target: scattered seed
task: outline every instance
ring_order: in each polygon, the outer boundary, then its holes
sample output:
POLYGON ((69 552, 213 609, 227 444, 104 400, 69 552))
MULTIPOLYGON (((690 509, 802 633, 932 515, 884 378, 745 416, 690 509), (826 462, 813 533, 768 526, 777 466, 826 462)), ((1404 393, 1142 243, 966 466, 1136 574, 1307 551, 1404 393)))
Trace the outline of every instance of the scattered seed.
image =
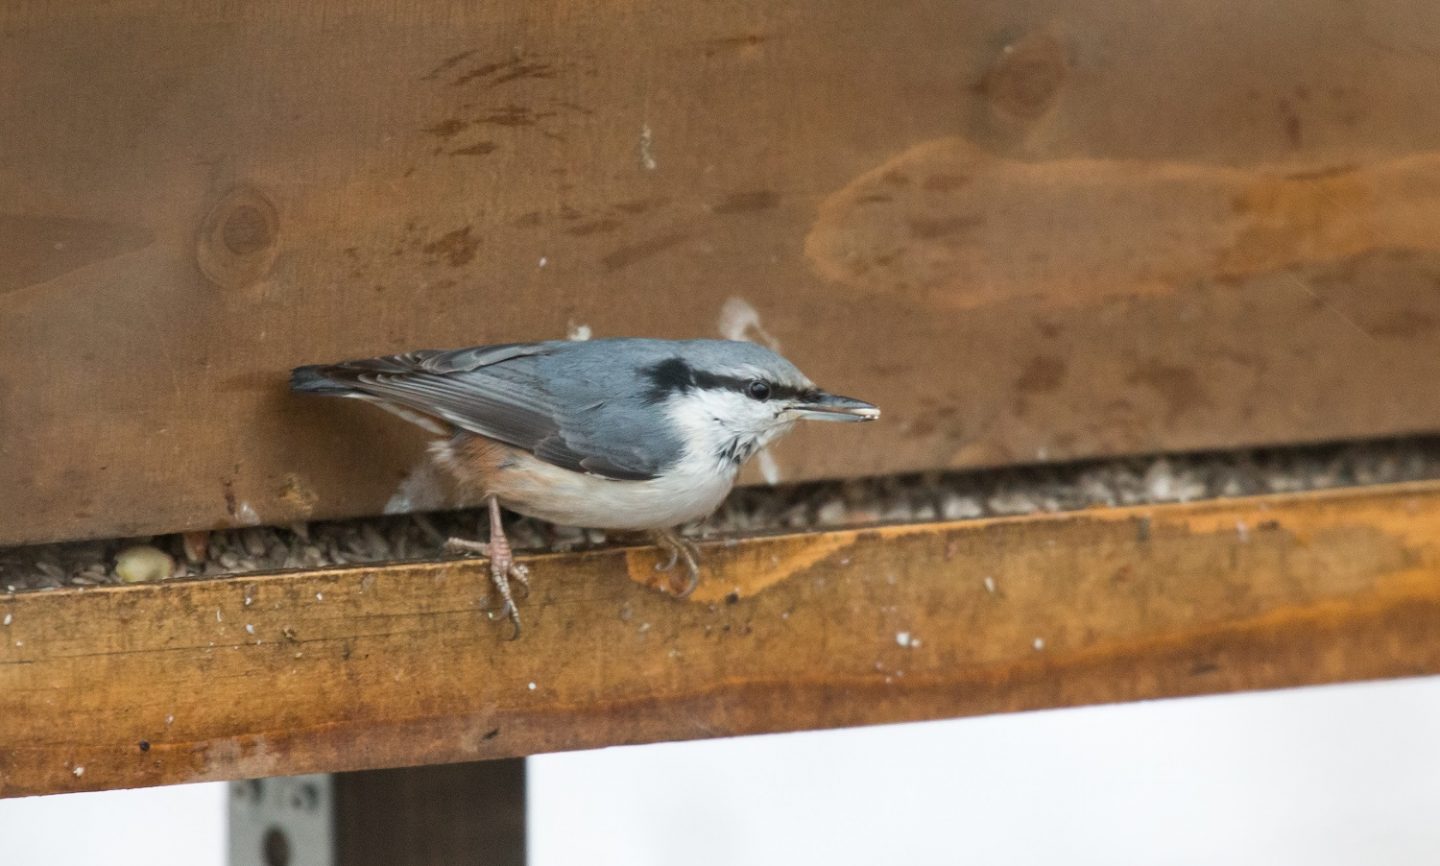
POLYGON ((134 545, 123 550, 116 556, 115 571, 120 580, 126 583, 135 583, 159 580, 171 577, 175 571, 175 561, 170 555, 150 545, 134 545))
POLYGON ((205 562, 210 547, 210 533, 206 531, 182 533, 182 548, 186 561, 192 564, 200 564, 205 562))
POLYGON ((242 547, 249 556, 257 557, 265 554, 267 547, 266 530, 256 527, 242 530, 241 535, 242 547))

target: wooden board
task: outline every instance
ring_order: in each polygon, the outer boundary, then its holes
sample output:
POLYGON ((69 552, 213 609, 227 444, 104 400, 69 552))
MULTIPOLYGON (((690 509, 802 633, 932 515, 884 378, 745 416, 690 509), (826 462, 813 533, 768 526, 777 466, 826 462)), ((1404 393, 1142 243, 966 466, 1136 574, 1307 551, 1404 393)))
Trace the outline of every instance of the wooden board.
POLYGON ((677 601, 625 579, 656 581, 652 548, 532 558, 535 594, 524 606, 527 633, 517 642, 482 613, 483 565, 450 562, 18 595, 0 600, 0 796, 464 761, 630 743, 867 724, 1440 672, 1440 482, 1365 490, 763 538, 707 545, 709 576, 690 601, 677 601))
POLYGON ((524 760, 501 760, 436 766, 343 773, 334 775, 334 863, 346 866, 526 866, 526 781, 524 760))
POLYGON ((1440 427, 1440 74, 1440 6, 1418 0, 1399 3, 1091 0, 878 4, 868 0, 743 0, 719 4, 600 0, 254 3, 44 0, 0 7, 0 544, 380 512, 424 449, 415 431, 366 407, 295 399, 284 390, 288 366, 420 347, 559 337, 584 325, 599 335, 772 337, 820 383, 883 403, 885 420, 864 430, 803 430, 777 452, 782 478, 795 479, 1137 452, 1378 435, 1440 427))

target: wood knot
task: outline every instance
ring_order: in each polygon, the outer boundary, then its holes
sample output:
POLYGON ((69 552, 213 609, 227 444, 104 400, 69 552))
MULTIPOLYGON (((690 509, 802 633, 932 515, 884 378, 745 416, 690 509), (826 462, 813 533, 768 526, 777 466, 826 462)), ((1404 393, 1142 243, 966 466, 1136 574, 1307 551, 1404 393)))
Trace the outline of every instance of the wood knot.
POLYGON ((249 285, 262 278, 269 272, 278 251, 279 217, 275 206, 259 190, 242 186, 230 190, 208 212, 201 225, 197 242, 197 262, 202 272, 216 285, 227 288, 239 288, 249 285))
POLYGON ((1031 33, 1005 46, 980 83, 979 89, 988 99, 993 109, 1002 115, 1021 120, 1036 120, 1051 108, 1067 76, 1068 66, 1065 50, 1058 40, 1046 33, 1031 33))

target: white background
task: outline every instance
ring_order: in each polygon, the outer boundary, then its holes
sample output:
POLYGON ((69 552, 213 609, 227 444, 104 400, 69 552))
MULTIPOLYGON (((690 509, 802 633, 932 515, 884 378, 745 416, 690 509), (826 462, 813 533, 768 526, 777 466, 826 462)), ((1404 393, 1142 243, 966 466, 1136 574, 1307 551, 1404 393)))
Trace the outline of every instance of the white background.
MULTIPOLYGON (((1059 864, 1429 864, 1440 863, 1440 678, 1039 713, 868 729, 626 748, 541 757, 530 761, 531 860, 536 866, 682 864, 1059 864)), ((0 801, 0 865, 9 866, 221 866, 224 786, 198 785, 142 791, 0 801)))

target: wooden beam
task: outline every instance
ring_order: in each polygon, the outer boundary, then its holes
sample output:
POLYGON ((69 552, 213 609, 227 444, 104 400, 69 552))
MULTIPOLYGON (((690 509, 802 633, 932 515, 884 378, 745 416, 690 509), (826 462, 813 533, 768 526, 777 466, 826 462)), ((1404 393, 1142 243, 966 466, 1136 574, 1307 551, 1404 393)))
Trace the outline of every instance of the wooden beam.
POLYGON ((511 759, 436 766, 343 773, 333 776, 335 835, 335 866, 526 866, 526 781, 524 760, 511 759))
POLYGON ((755 538, 706 544, 708 577, 690 601, 677 601, 622 578, 655 583, 654 550, 637 548, 530 558, 536 591, 523 607, 528 632, 517 642, 481 611, 485 570, 473 562, 453 561, 14 595, 0 602, 0 796, 476 760, 629 743, 866 724, 1440 672, 1440 482, 1253 499, 755 538))
POLYGON ((1440 75, 1440 5, 1420 0, 1357 7, 1343 0, 1171 0, 1049 0, 1035 2, 808 0, 665 3, 654 0, 350 0, 346 3, 39 0, 0 6, 0 545, 379 513, 425 447, 415 431, 369 408, 295 399, 284 390, 289 365, 425 347, 560 337, 584 324, 597 335, 772 337, 822 385, 882 402, 886 421, 860 430, 801 430, 776 455, 786 480, 1392 434, 1440 427, 1440 292, 1440 75))

